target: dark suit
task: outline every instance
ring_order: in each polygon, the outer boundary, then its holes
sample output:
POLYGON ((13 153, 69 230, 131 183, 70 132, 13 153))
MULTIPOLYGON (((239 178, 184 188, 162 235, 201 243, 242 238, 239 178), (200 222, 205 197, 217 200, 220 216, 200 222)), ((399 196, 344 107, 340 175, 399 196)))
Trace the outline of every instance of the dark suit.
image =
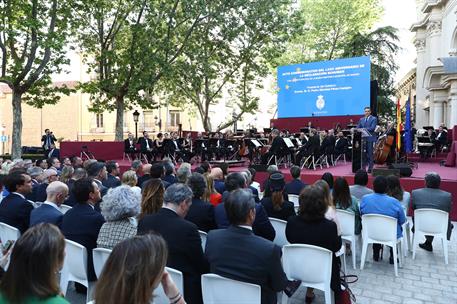
POLYGON ((293 203, 286 201, 284 201, 282 207, 278 210, 274 209, 271 197, 266 197, 261 200, 261 204, 262 204, 268 216, 271 217, 286 221, 290 217, 296 215, 293 203))
POLYGON ((140 138, 139 138, 138 142, 140 145, 140 149, 141 153, 145 154, 149 162, 150 161, 151 161, 154 156, 153 150, 154 146, 153 147, 153 142, 150 138, 146 138, 142 137, 140 138), (149 146, 149 151, 148 149, 149 146))
POLYGON ((223 194, 225 190, 225 185, 224 180, 214 180, 214 187, 217 192, 221 194, 223 194))
POLYGON ((285 185, 285 191, 289 194, 299 195, 303 189, 303 188, 307 186, 308 185, 304 183, 299 179, 293 179, 293 180, 285 185))
POLYGON ((56 148, 53 149, 48 151, 46 156, 47 158, 51 158, 56 157, 54 158, 60 159, 60 150, 56 148))
POLYGON ((61 228, 62 232, 66 238, 82 245, 87 248, 87 257, 88 255, 87 265, 88 277, 89 281, 95 281, 96 277, 93 266, 92 253, 92 249, 97 247, 96 241, 101 227, 105 221, 102 215, 87 203, 77 203, 74 207, 67 211, 63 217, 61 228))
MULTIPOLYGON (((420 188, 412 191, 411 196, 411 202, 410 202, 412 210, 427 208, 436 209, 451 213, 452 199, 451 193, 439 189, 427 188, 420 188)), ((452 229, 453 227, 450 221, 450 216, 449 218, 447 236, 448 240, 450 240, 452 229)), ((433 238, 430 239, 433 240, 433 238)))
POLYGON ((133 138, 131 142, 128 138, 124 140, 124 152, 127 153, 134 153, 136 152, 136 148, 135 141, 133 138))
POLYGON ((255 202, 258 203, 260 201, 257 188, 256 188, 252 186, 247 187, 251 190, 254 197, 255 202))
POLYGON ((196 225, 180 217, 172 210, 166 208, 162 208, 155 214, 145 216, 138 224, 138 234, 144 234, 150 231, 154 231, 162 235, 168 245, 169 254, 168 259, 167 266, 183 272, 184 278, 184 294, 186 302, 190 304, 198 303, 202 303, 201 288, 201 275, 208 272, 209 266, 204 256, 201 244, 201 240, 196 225))
POLYGON ((45 183, 35 185, 32 187, 31 200, 35 202, 43 202, 46 200, 47 196, 46 190, 48 186, 48 183, 44 182, 45 183))
POLYGON ((17 194, 11 193, 3 199, 0 204, 0 222, 7 224, 16 228, 20 230, 21 234, 25 232, 28 229, 30 220, 30 214, 34 207, 31 203, 17 194))
POLYGON ((102 182, 96 179, 94 179, 94 181, 97 185, 99 188, 101 194, 101 198, 102 197, 107 193, 108 189, 106 186, 104 186, 102 182))
MULTIPOLYGON (((273 241, 275 237, 275 231, 269 220, 266 212, 261 204, 256 204, 256 214, 254 222, 252 227, 255 234, 268 240, 273 241)), ((223 202, 215 207, 215 220, 218 228, 227 228, 230 224, 227 217, 223 202)), ((224 203, 224 195, 222 200, 224 203)))
POLYGON ((142 187, 144 183, 152 178, 150 174, 144 174, 144 175, 138 178, 137 182, 137 186, 142 187))
MULTIPOLYGON (((325 248, 335 253, 340 250, 342 243, 341 238, 338 234, 336 224, 332 221, 328 220, 324 218, 319 220, 311 221, 306 221, 300 216, 294 216, 289 218, 287 224, 285 233, 288 241, 292 244, 296 243, 313 245, 325 248)), ((340 284, 340 259, 334 256, 333 255, 332 264, 331 288, 335 293, 335 298, 338 298, 341 289, 340 284)))
POLYGON ((368 168, 370 171, 373 167, 373 147, 374 143, 376 140, 376 136, 374 132, 375 129, 377 124, 377 118, 373 116, 370 115, 370 116, 366 118, 366 117, 361 118, 358 123, 357 128, 362 128, 366 129, 370 136, 365 138, 364 140, 366 143, 366 160, 365 164, 368 164, 368 168))
POLYGON ((75 181, 74 179, 71 179, 66 183, 69 189, 69 195, 67 199, 65 200, 64 204, 71 206, 73 206, 76 204, 77 204, 73 191, 72 191, 75 181))
POLYGON ((166 175, 161 179, 164 181, 165 181, 171 185, 172 184, 176 183, 178 181, 176 177, 173 175, 166 175))
POLYGON ((210 231, 207 237, 206 250, 206 255, 210 264, 210 268, 211 272, 222 276, 236 280, 250 283, 260 285, 261 289, 261 304, 271 304, 276 303, 276 292, 282 291, 285 287, 287 283, 287 279, 281 264, 281 248, 269 241, 255 235, 251 230, 240 227, 231 226, 227 229, 222 229, 210 231))
POLYGON ((185 219, 197 225, 198 229, 207 232, 213 229, 217 228, 214 217, 214 206, 209 203, 204 201, 200 199, 193 198, 192 203, 188 212, 185 219))
POLYGON ((107 174, 107 179, 103 180, 102 183, 105 187, 109 188, 113 188, 117 187, 121 185, 121 183, 120 179, 110 174, 107 174))
POLYGON ((30 227, 36 225, 40 223, 50 223, 55 225, 61 228, 61 227, 63 216, 62 212, 58 210, 54 207, 50 205, 46 204, 42 204, 41 206, 33 210, 32 211, 30 217, 30 227))
POLYGON ((341 155, 339 154, 344 154, 347 152, 348 146, 348 142, 346 138, 342 137, 343 138, 338 138, 335 143, 335 147, 334 152, 336 156, 341 155))
POLYGON ((267 164, 267 163, 271 157, 271 156, 275 155, 279 157, 282 156, 286 155, 288 151, 288 149, 284 141, 280 136, 276 136, 273 140, 270 148, 269 151, 262 156, 262 162, 263 164, 267 164))

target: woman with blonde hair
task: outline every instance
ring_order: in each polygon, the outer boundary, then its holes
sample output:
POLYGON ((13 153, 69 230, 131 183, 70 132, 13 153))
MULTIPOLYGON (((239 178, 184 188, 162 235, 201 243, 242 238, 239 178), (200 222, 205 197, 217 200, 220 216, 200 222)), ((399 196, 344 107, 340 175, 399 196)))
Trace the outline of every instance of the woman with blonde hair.
POLYGON ((74 168, 71 166, 64 166, 61 172, 60 181, 66 184, 67 184, 69 180, 73 177, 74 172, 74 168))
POLYGON ((222 195, 215 190, 214 184, 214 180, 210 173, 206 173, 202 175, 206 178, 205 179, 207 184, 207 187, 203 196, 203 200, 206 201, 210 202, 213 206, 216 206, 222 202, 222 195))
POLYGON ((158 212, 161 208, 163 203, 163 198, 165 190, 162 181, 159 179, 154 178, 147 181, 144 185, 141 202, 141 210, 138 218, 141 220, 144 216, 158 212))
POLYGON ((116 245, 110 255, 105 265, 95 288, 94 297, 95 303, 149 304, 153 298, 153 291, 157 288, 159 284, 162 284, 164 291, 171 303, 178 304, 183 304, 186 302, 168 273, 165 269, 168 255, 167 246, 164 240, 161 236, 154 234, 145 234, 147 235, 137 236, 125 240, 116 245))
POLYGON ((141 188, 137 186, 138 179, 136 174, 135 171, 131 170, 127 170, 129 171, 124 172, 122 176, 121 181, 123 185, 127 185, 131 187, 132 191, 133 191, 138 194, 141 195, 141 188))

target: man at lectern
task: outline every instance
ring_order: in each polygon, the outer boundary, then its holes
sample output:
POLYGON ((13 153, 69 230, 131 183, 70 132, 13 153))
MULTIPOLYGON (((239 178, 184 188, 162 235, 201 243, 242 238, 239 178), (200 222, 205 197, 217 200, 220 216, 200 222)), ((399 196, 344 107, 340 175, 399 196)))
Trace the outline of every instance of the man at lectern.
POLYGON ((371 111, 370 107, 364 107, 364 117, 361 118, 358 123, 357 128, 361 128, 365 129, 370 136, 364 138, 366 145, 366 155, 365 160, 363 163, 364 168, 368 163, 368 173, 371 173, 373 166, 373 148, 376 141, 375 129, 377 124, 377 118, 371 115, 371 111))

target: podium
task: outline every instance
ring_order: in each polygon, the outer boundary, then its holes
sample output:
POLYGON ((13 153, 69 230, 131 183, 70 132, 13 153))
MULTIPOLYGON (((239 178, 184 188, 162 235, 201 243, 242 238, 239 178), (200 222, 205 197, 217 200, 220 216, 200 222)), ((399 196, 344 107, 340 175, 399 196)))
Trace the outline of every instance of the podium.
POLYGON ((365 160, 366 163, 366 159, 364 160, 363 154, 364 148, 366 144, 366 140, 370 135, 365 129, 359 128, 361 129, 354 129, 353 137, 352 142, 352 172, 354 173, 358 170, 362 168, 362 165, 365 160))

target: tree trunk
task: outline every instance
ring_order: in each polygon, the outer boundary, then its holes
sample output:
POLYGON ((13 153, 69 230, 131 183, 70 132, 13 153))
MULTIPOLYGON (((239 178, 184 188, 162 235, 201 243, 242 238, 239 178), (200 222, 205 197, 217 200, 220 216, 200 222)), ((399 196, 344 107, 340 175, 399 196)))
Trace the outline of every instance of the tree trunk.
POLYGON ((12 143, 12 149, 11 151, 12 159, 20 158, 22 154, 21 146, 22 126, 23 128, 22 119, 22 93, 16 92, 18 91, 13 90, 12 101, 13 118, 12 143))
POLYGON ((212 132, 212 128, 210 119, 208 115, 204 115, 206 116, 202 116, 202 119, 203 127, 206 133, 212 132))
POLYGON ((115 135, 115 141, 123 141, 123 137, 124 137, 123 133, 124 123, 124 98, 122 97, 117 97, 116 100, 116 114, 115 135))

